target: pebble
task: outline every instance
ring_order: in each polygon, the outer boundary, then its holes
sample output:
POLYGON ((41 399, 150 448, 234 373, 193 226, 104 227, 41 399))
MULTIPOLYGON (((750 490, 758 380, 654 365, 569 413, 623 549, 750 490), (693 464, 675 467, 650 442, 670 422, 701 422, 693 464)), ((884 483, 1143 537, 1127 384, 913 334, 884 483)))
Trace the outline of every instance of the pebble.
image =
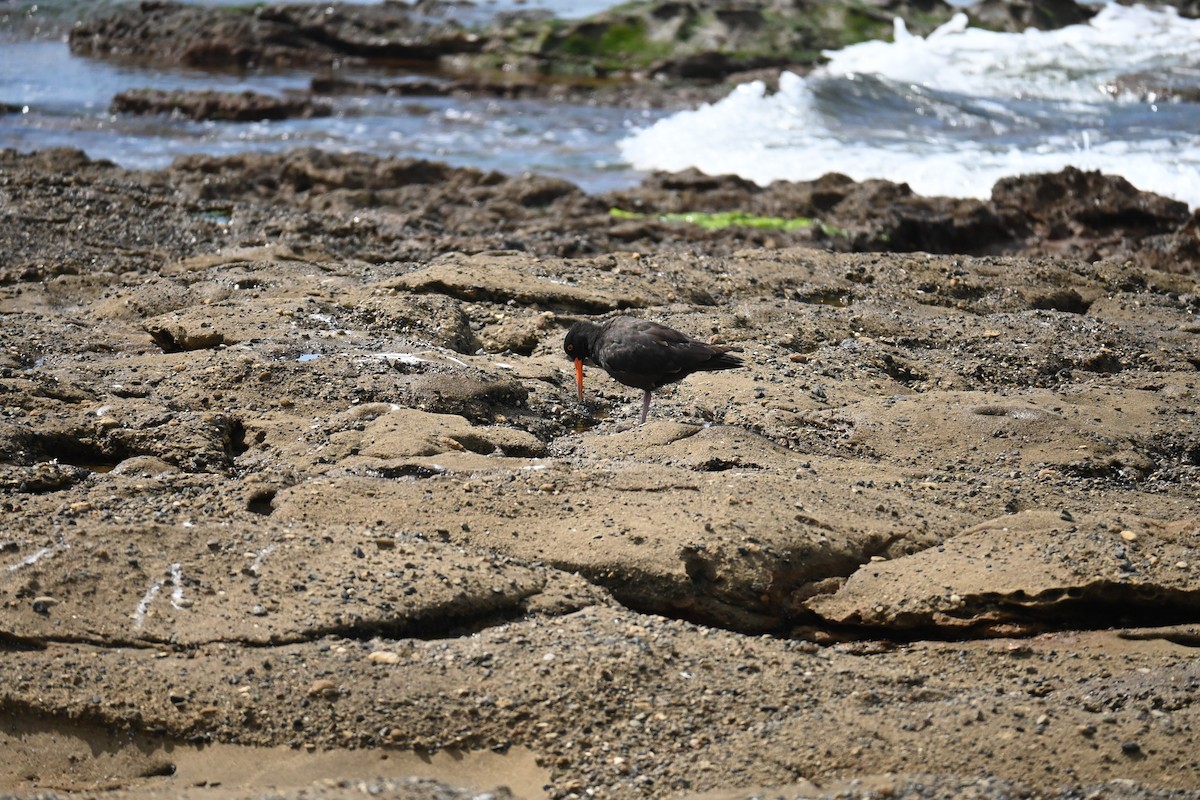
POLYGON ((368 656, 368 660, 372 663, 392 665, 399 663, 401 659, 397 653, 391 651, 381 650, 372 652, 368 656))
POLYGON ((250 614, 254 616, 261 617, 267 616, 267 612, 266 608, 261 605, 254 605, 250 610, 250 614))
POLYGON ((39 614, 46 614, 50 608, 60 603, 56 598, 49 596, 38 596, 33 599, 32 604, 33 610, 39 614))
POLYGON ((1138 537, 1136 533, 1130 530, 1122 530, 1119 535, 1123 539, 1128 542, 1136 541, 1138 537))
POLYGON ((307 696, 320 696, 332 698, 339 694, 336 684, 332 680, 326 679, 320 679, 313 682, 308 688, 306 692, 307 696))

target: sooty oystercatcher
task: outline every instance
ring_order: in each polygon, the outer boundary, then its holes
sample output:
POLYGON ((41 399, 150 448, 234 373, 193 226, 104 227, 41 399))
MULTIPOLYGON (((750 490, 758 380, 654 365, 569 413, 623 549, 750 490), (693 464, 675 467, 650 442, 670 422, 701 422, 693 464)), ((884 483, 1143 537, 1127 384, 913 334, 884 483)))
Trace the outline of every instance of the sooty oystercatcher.
POLYGON ((598 324, 587 321, 576 322, 569 328, 564 341, 564 350, 574 362, 580 403, 583 399, 583 360, 590 360, 602 368, 619 383, 644 390, 640 422, 645 423, 654 389, 682 379, 693 372, 722 370, 743 366, 742 359, 729 353, 742 348, 708 344, 664 325, 633 317, 617 317, 598 324))

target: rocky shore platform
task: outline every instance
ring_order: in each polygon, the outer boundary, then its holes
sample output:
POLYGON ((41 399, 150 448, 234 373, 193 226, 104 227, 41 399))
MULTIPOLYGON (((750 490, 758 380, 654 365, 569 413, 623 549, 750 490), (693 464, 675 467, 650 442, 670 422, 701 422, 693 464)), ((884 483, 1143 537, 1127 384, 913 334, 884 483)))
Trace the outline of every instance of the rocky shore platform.
POLYGON ((1200 798, 1200 304, 1195 213, 1115 179, 1074 171, 1002 181, 990 202, 915 197, 903 186, 833 177, 763 189, 732 178, 657 174, 632 190, 593 197, 562 181, 317 151, 182 160, 163 172, 134 172, 62 150, 0 156, 0 790, 36 797, 499 797, 1200 798), (647 425, 635 426, 640 395, 592 368, 581 407, 561 339, 572 320, 635 313, 744 350, 747 369, 699 375, 658 394, 647 425), (736 211, 812 222, 763 228, 686 214, 736 211))

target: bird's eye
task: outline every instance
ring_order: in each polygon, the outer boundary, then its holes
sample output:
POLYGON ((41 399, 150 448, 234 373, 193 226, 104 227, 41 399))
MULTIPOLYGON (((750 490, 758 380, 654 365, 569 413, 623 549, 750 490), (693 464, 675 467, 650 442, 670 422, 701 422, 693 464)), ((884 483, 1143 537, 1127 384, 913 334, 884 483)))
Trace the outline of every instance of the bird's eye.
POLYGON ((574 344, 567 344, 566 348, 568 352, 573 352, 574 348, 574 344))

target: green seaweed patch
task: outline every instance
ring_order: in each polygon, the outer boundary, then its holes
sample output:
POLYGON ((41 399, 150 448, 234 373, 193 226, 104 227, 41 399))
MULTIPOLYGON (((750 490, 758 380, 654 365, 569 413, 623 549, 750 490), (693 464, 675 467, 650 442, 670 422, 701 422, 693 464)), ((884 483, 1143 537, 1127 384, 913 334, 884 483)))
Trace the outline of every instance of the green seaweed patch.
MULTIPOLYGON (((805 10, 785 14, 769 11, 764 11, 765 29, 780 32, 790 31, 791 57, 801 63, 816 63, 826 60, 822 50, 840 48, 867 41, 889 41, 893 38, 894 14, 884 12, 874 3, 849 0, 839 4, 813 4, 805 10)), ((954 9, 946 7, 927 13, 913 7, 905 19, 910 30, 920 33, 929 32, 950 19, 954 9)), ((780 36, 781 48, 788 49, 783 43, 787 38, 780 36)))
MULTIPOLYGON (((726 212, 683 212, 654 215, 655 219, 666 222, 691 224, 709 230, 717 230, 733 227, 747 227, 763 229, 789 231, 818 227, 825 234, 831 236, 845 235, 845 231, 832 225, 828 225, 810 217, 800 217, 788 218, 756 215, 739 211, 726 212)), ((610 209, 610 215, 616 219, 644 219, 651 215, 628 211, 615 207, 610 209)))
POLYGON ((890 26, 870 14, 853 9, 847 9, 844 13, 845 24, 840 30, 840 35, 834 34, 839 39, 847 45, 854 44, 870 40, 887 40, 893 32, 890 26))
POLYGON ((633 55, 645 57, 660 56, 670 51, 665 43, 653 43, 649 41, 646 25, 643 20, 634 18, 610 23, 595 23, 578 25, 556 44, 558 50, 568 55, 617 59, 633 55))

